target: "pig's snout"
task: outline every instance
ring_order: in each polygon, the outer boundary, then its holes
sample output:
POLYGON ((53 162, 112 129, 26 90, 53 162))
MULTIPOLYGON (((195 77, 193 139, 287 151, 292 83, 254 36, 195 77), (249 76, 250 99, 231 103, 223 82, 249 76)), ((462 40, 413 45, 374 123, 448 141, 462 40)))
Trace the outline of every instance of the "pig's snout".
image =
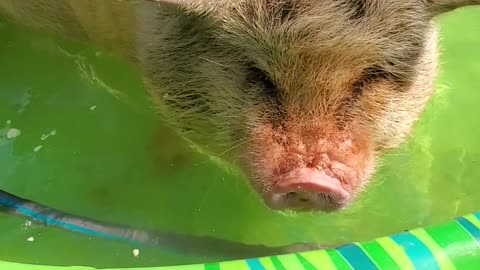
POLYGON ((278 127, 267 124, 260 125, 251 136, 252 140, 245 148, 252 158, 243 160, 250 175, 250 180, 265 202, 272 209, 280 210, 333 212, 347 207, 366 184, 373 170, 374 164, 373 154, 368 137, 363 130, 352 125, 344 127, 340 130, 334 121, 319 120, 313 124, 303 119, 295 119, 285 123, 283 127, 278 127))
POLYGON ((341 181, 334 177, 329 176, 317 168, 297 168, 279 179, 271 189, 263 195, 265 201, 270 208, 279 210, 284 209, 288 209, 304 211, 313 211, 318 210, 328 212, 334 211, 339 209, 345 207, 350 200, 350 194, 342 185, 341 181))

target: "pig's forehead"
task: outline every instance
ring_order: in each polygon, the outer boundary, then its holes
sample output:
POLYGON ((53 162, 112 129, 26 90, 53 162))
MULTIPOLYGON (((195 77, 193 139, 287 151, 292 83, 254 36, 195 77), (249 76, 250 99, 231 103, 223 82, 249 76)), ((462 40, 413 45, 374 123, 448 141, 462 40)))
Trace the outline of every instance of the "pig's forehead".
POLYGON ((288 1, 282 0, 244 0, 231 5, 221 21, 223 27, 222 35, 236 46, 242 47, 254 58, 260 60, 264 57, 270 57, 267 52, 276 52, 280 55, 298 52, 310 54, 329 55, 333 57, 350 57, 359 61, 377 61, 379 58, 396 65, 404 64, 408 66, 413 65, 407 61, 415 61, 421 53, 429 26, 430 17, 423 0, 292 0, 288 1))
POLYGON ((336 41, 340 43, 357 43, 362 41, 379 44, 390 42, 400 43, 406 39, 410 40, 422 35, 430 18, 423 0, 282 0, 244 0, 231 5, 220 16, 224 29, 245 39, 250 38, 254 41, 277 43, 268 45, 281 45, 284 41, 286 46, 310 46, 314 47, 327 46, 336 41))

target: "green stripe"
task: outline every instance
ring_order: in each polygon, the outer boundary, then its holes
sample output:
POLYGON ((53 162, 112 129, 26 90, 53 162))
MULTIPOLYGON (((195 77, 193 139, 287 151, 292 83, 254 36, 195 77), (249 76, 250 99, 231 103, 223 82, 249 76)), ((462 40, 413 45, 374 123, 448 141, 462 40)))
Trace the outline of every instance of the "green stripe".
POLYGON ((451 260, 448 254, 437 244, 423 228, 419 228, 411 231, 409 231, 427 246, 434 256, 437 262, 441 269, 451 270, 455 270, 456 269, 451 260))
POLYGON ((278 256, 278 258, 282 265, 287 269, 302 269, 302 265, 295 254, 288 254, 284 255, 278 256))
POLYGON ((357 244, 370 258, 378 267, 382 269, 397 270, 401 270, 401 269, 397 264, 385 250, 378 242, 374 241, 366 243, 361 244, 357 244))
POLYGON ((304 252, 300 254, 316 267, 319 269, 324 270, 336 270, 337 268, 333 263, 328 254, 326 250, 323 250, 319 251, 314 251, 304 252))
POLYGON ((205 270, 220 270, 221 268, 220 269, 220 264, 218 263, 213 263, 209 264, 205 264, 204 267, 205 265, 205 270))
MULTIPOLYGON (((260 257, 262 258, 258 258, 258 259, 262 265, 266 270, 279 270, 276 266, 272 263, 271 257, 260 257)), ((284 270, 285 269, 280 269, 280 270, 284 270)))
POLYGON ((242 270, 251 270, 247 262, 247 260, 237 260, 235 261, 228 261, 220 262, 220 268, 218 269, 225 270, 229 269, 242 270))
POLYGON ((305 270, 319 270, 316 267, 302 256, 300 254, 296 254, 297 257, 300 262, 305 270))
POLYGON ((383 237, 378 239, 377 240, 377 241, 396 263, 402 270, 414 270, 414 267, 410 260, 406 254, 403 248, 396 244, 391 238, 387 237, 383 237))
POLYGON ((477 263, 480 256, 480 250, 476 241, 457 221, 450 221, 450 222, 426 229, 425 230, 435 242, 437 242, 440 248, 444 249, 446 253, 450 255, 453 264, 456 268, 461 270, 466 269, 471 269, 471 267, 477 263))
POLYGON ((341 255, 338 251, 334 250, 328 250, 327 252, 331 260, 338 270, 353 270, 353 269, 347 261, 341 255))
POLYGON ((271 257, 270 258, 270 259, 274 266, 276 270, 286 270, 286 269, 282 264, 277 256, 273 256, 271 257))

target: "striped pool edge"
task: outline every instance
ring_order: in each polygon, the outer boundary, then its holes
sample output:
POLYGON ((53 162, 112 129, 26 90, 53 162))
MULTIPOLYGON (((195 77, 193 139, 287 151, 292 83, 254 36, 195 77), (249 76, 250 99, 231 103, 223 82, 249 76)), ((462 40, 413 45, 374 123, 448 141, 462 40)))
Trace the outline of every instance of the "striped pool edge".
MULTIPOLYGON (((379 238, 369 242, 353 243, 334 249, 313 251, 276 256, 207 264, 145 268, 149 270, 355 270, 386 269, 391 270, 428 269, 469 270, 480 269, 480 211, 450 221, 439 225, 415 229, 390 236, 379 238)), ((93 270, 93 268, 85 267, 58 267, 20 264, 0 261, 0 269, 21 270, 93 270)), ((139 270, 143 268, 128 268, 132 270, 139 270)))
POLYGON ((196 268, 190 268, 194 270, 323 270, 367 270, 384 269, 401 270, 416 269, 449 270, 480 269, 480 212, 455 219, 439 225, 415 229, 390 236, 379 238, 369 242, 353 243, 335 249, 314 251, 238 261, 209 264, 196 268))

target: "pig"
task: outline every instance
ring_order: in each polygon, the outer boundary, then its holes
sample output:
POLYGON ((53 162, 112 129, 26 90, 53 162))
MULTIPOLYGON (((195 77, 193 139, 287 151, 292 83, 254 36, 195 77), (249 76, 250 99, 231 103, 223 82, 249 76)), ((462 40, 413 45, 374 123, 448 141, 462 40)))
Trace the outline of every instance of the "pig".
POLYGON ((363 190, 374 172, 376 162, 386 150, 399 146, 408 136, 434 91, 434 82, 437 71, 437 57, 438 30, 434 20, 437 16, 464 6, 479 5, 480 0, 174 0, 155 1, 0 0, 0 13, 16 22, 37 30, 54 32, 60 35, 97 44, 118 54, 138 67, 161 118, 194 148, 241 172, 271 209, 280 210, 333 212, 348 207, 363 190))

